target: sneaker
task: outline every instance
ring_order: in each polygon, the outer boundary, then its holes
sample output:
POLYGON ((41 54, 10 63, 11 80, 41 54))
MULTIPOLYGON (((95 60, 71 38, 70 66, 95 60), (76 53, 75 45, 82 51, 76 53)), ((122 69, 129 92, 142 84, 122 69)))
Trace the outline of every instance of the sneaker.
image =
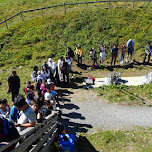
POLYGON ((74 76, 71 77, 74 78, 74 76))
POLYGON ((128 63, 128 60, 125 61, 128 63))
POLYGON ((100 64, 103 66, 104 66, 104 64, 100 64))
POLYGON ((94 67, 94 65, 91 66, 94 67))
POLYGON ((99 64, 99 67, 101 67, 101 64, 99 64))
POLYGON ((131 63, 134 61, 130 60, 131 63))
POLYGON ((98 64, 95 65, 98 66, 98 64))

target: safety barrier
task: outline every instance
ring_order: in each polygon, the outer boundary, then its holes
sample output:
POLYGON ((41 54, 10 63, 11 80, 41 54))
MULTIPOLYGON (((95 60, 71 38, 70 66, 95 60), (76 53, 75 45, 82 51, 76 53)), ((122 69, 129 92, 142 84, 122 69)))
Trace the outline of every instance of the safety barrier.
POLYGON ((57 134, 58 117, 58 113, 53 114, 55 115, 50 114, 52 115, 47 116, 45 120, 41 123, 36 124, 36 126, 34 127, 30 127, 25 129, 21 132, 20 133, 20 137, 17 139, 10 142, 1 142, 0 145, 0 152, 4 151, 6 149, 11 146, 11 145, 16 144, 16 146, 13 152, 39 152, 37 151, 45 152, 50 151, 54 140, 57 134))

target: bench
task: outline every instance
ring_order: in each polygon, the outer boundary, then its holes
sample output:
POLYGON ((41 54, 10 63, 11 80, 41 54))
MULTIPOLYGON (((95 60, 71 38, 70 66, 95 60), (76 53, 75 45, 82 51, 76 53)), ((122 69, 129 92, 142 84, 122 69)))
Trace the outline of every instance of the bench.
POLYGON ((33 127, 29 127, 20 132, 20 137, 17 139, 10 142, 1 142, 0 145, 0 152, 4 151, 6 149, 12 145, 16 143, 17 143, 15 149, 14 148, 13 152, 36 152, 40 151, 42 152, 46 152, 50 151, 54 140, 57 134, 58 117, 58 112, 57 112, 53 115, 51 114, 46 117, 45 119, 42 123, 38 123, 33 127))

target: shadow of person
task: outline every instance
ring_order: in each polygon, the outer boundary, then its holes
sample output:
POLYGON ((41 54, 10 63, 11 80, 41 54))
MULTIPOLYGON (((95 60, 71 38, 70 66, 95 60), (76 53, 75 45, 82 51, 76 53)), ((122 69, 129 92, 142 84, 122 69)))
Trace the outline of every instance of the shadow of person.
POLYGON ((69 104, 65 104, 61 107, 60 108, 64 109, 62 108, 66 109, 70 109, 68 110, 72 109, 76 109, 76 110, 80 109, 79 106, 76 105, 71 103, 67 103, 69 104))
POLYGON ((78 119, 85 120, 85 117, 80 114, 81 113, 72 112, 67 114, 61 114, 64 116, 69 118, 78 119))
POLYGON ((82 132, 86 133, 87 132, 89 128, 93 128, 90 124, 78 123, 70 121, 70 119, 68 118, 61 118, 61 121, 62 123, 65 127, 66 133, 70 134, 74 134, 77 133, 82 132))

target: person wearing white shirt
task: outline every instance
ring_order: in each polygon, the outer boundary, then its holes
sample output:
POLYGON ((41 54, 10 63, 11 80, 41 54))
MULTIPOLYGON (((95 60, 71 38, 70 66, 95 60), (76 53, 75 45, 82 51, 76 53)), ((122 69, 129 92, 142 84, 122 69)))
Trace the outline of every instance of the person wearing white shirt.
POLYGON ((63 61, 63 57, 62 55, 58 61, 58 72, 60 81, 62 81, 62 69, 63 61))

